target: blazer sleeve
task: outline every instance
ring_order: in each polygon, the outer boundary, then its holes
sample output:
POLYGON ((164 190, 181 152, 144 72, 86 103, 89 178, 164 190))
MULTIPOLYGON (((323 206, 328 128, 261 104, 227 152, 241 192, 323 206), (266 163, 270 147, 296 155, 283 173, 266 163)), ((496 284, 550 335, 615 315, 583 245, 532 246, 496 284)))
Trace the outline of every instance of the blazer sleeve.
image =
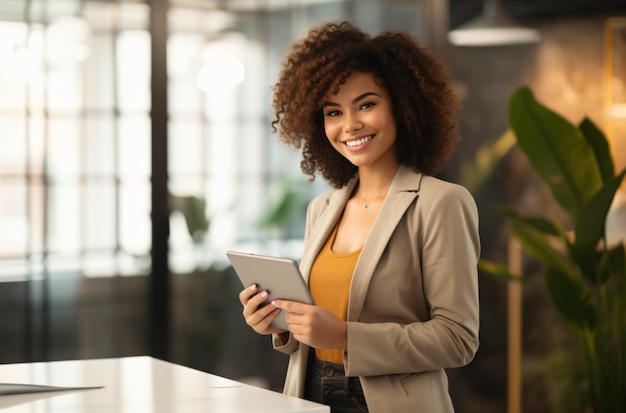
MULTIPOLYGON (((410 245, 416 245, 415 251, 409 251, 419 257, 419 267, 393 275, 400 289, 406 277, 422 277, 423 295, 417 294, 410 300, 425 300, 429 318, 404 322, 371 322, 348 321, 348 348, 344 355, 347 375, 356 376, 414 373, 463 366, 472 360, 478 348, 479 312, 477 263, 480 253, 477 206, 470 193, 463 186, 448 184, 440 188, 435 185, 427 192, 422 193, 416 202, 421 204, 412 211, 416 221, 414 237, 404 246, 392 241, 386 249, 401 249, 405 255, 410 245)), ((386 305, 415 308, 414 303, 388 300, 386 305)), ((375 299, 376 292, 369 290, 367 299, 375 299)), ((398 268, 385 268, 388 273, 398 268)))

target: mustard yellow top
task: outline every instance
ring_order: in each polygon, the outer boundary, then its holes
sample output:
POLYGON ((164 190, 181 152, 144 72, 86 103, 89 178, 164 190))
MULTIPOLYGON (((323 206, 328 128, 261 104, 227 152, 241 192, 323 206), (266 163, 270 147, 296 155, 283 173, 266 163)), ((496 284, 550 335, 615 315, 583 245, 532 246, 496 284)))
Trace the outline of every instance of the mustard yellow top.
MULTIPOLYGON (((347 320, 347 314, 350 286, 353 272, 362 248, 349 253, 336 253, 331 250, 336 236, 337 230, 337 225, 333 230, 324 246, 317 257, 311 269, 309 281, 309 287, 316 304, 329 310, 340 319, 347 320)), ((342 349, 315 349, 315 356, 322 360, 339 364, 343 364, 342 349)))

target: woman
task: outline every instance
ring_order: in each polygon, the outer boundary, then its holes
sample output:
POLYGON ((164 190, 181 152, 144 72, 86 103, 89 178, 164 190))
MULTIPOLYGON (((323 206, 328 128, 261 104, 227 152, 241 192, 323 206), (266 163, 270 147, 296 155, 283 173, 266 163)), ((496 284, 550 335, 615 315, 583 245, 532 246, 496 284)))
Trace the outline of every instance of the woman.
POLYGON ((278 300, 259 308, 268 295, 253 285, 239 293, 246 322, 259 334, 273 334, 274 348, 290 355, 284 393, 329 405, 333 412, 454 412, 444 369, 469 364, 478 348, 479 312, 477 273, 479 246, 477 209, 473 198, 465 188, 433 177, 452 152, 459 139, 456 117, 459 108, 441 65, 415 39, 404 33, 384 33, 372 38, 349 23, 327 24, 311 30, 306 38, 292 46, 274 89, 273 106, 277 119, 272 123, 284 142, 302 151, 302 170, 313 178, 318 171, 334 188, 314 199, 308 207, 301 269, 317 305, 278 300), (288 332, 270 325, 280 311, 287 311, 288 332))

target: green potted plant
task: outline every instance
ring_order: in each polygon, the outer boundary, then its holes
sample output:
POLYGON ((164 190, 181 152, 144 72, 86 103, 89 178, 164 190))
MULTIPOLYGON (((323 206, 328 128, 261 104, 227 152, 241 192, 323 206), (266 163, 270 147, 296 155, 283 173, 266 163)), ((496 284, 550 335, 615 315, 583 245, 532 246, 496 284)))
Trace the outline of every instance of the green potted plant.
MULTIPOLYGON (((549 297, 575 336, 576 353, 583 363, 571 369, 582 369, 583 379, 580 389, 581 412, 605 413, 626 412, 626 255, 623 243, 608 245, 605 230, 606 219, 613 199, 623 180, 626 170, 616 173, 607 140, 604 135, 589 119, 585 119, 577 126, 537 102, 529 88, 523 86, 512 95, 509 106, 509 122, 517 144, 528 159, 532 167, 548 186, 554 199, 562 208, 567 218, 561 222, 548 216, 528 216, 511 208, 497 208, 507 218, 513 234, 528 254, 542 263, 549 297)), ((520 274, 510 274, 505 265, 482 260, 478 263, 482 271, 516 280, 523 280, 520 274)))

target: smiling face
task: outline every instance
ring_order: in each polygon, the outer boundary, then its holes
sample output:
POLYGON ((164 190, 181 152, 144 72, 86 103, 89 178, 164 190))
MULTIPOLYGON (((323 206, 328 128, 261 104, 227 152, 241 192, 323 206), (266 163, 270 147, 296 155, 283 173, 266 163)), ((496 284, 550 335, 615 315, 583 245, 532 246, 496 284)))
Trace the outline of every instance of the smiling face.
POLYGON ((391 99, 386 89, 377 84, 375 77, 372 73, 353 72, 340 87, 336 94, 329 93, 326 97, 323 107, 325 133, 332 146, 342 155, 357 167, 386 167, 397 166, 398 162, 394 145, 396 140, 396 124, 393 114, 391 99))

